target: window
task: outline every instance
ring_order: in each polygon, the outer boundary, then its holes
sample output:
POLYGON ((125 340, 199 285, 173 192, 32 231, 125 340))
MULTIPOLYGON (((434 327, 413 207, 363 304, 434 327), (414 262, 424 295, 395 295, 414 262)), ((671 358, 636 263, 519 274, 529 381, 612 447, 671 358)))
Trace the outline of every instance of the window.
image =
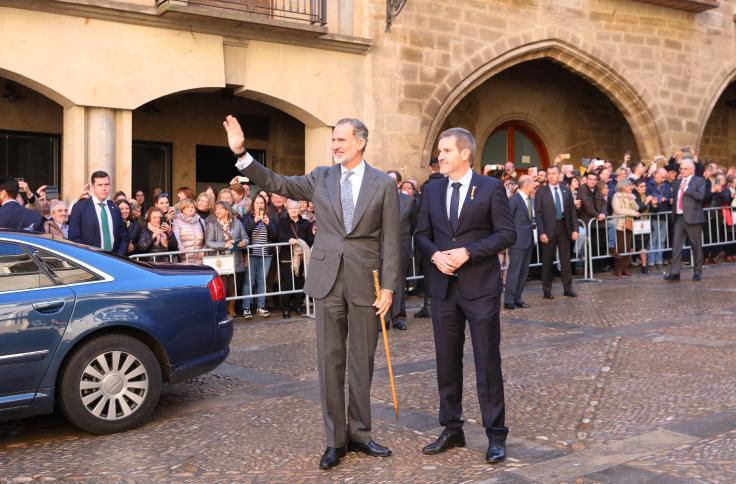
POLYGON ((51 185, 58 186, 60 179, 60 136, 52 134, 26 133, 7 131, 0 131, 0 176, 12 176, 24 178, 34 190, 42 185, 51 185))
POLYGON ((5 292, 33 289, 54 286, 54 282, 46 273, 42 271, 30 256, 19 244, 7 242, 0 242, 0 291, 5 292))
POLYGON ((163 191, 171 193, 172 188, 171 183, 172 147, 171 143, 153 142, 133 140, 132 149, 132 189, 134 193, 138 190, 142 190, 146 196, 146 200, 151 200, 154 187, 161 187, 163 191))
POLYGON ((83 268, 56 255, 40 249, 35 249, 34 254, 44 264, 45 268, 57 278, 60 283, 65 284, 72 284, 96 281, 101 278, 97 275, 83 268))
POLYGON ((484 146, 482 156, 482 166, 489 164, 504 164, 508 161, 513 161, 516 169, 524 171, 531 167, 547 168, 549 162, 547 152, 538 135, 529 127, 519 122, 512 121, 503 124, 495 129, 488 138, 484 146))

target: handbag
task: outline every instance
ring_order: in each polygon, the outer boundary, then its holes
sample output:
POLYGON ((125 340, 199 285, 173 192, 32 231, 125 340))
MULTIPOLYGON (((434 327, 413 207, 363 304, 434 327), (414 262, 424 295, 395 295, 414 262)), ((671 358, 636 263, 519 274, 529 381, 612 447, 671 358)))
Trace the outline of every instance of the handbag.
POLYGON ((632 219, 627 217, 625 220, 625 229, 629 231, 633 231, 633 221, 632 219))
MULTIPOLYGON (((291 262, 292 270, 294 276, 300 276, 300 270, 301 264, 303 257, 303 251, 302 247, 297 244, 292 247, 292 258, 291 262)), ((294 227, 291 223, 287 222, 294 236, 294 238, 298 240, 299 238, 294 227)))
POLYGON ((729 227, 733 226, 733 215, 732 208, 727 205, 723 205, 725 206, 722 206, 722 215, 724 220, 724 224, 729 227))
POLYGON ((211 267, 217 271, 219 275, 231 275, 235 273, 234 260, 234 254, 222 255, 204 256, 201 264, 211 267))

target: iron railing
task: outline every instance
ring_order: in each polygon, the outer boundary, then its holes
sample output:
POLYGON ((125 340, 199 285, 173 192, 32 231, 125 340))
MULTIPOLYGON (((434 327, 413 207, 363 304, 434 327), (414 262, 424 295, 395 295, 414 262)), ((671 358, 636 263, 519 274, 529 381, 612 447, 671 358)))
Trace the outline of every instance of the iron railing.
MULTIPOLYGON (((242 13, 253 14, 275 19, 297 21, 314 25, 323 26, 327 24, 327 0, 176 0, 176 5, 182 5, 215 8, 234 13, 242 13)), ((173 0, 157 0, 157 6, 169 4, 173 0)))

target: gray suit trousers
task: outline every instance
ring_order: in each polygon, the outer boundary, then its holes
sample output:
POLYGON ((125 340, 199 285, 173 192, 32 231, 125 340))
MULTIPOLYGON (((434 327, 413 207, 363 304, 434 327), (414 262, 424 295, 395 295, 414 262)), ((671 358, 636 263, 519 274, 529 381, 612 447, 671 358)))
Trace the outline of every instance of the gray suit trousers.
POLYGON ((531 246, 527 249, 517 248, 512 247, 508 249, 509 257, 509 266, 507 272, 505 291, 505 303, 510 305, 522 301, 522 294, 527 281, 533 246, 531 246))
POLYGON ((370 391, 374 367, 374 358, 378 337, 379 320, 372 306, 359 306, 352 303, 347 296, 345 288, 347 276, 341 260, 336 280, 334 285, 325 298, 315 300, 316 322, 316 336, 321 397, 326 437, 326 446, 331 447, 345 447, 347 438, 352 441, 368 443, 371 439, 371 420, 370 391), (346 424, 345 399, 345 384, 346 362, 348 369, 349 399, 346 424))
POLYGON ((671 261, 670 274, 680 274, 681 260, 681 253, 686 240, 689 239, 694 259, 694 274, 702 274, 703 259, 702 234, 702 224, 688 224, 682 215, 675 215, 672 232, 672 257, 671 261))

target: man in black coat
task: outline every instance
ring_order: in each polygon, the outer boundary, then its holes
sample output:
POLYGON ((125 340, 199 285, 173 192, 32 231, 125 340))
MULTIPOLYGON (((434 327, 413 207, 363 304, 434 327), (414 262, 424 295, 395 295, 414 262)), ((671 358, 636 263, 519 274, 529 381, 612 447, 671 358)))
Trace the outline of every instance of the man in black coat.
POLYGON ((468 130, 452 127, 440 134, 438 145, 441 171, 447 178, 427 186, 423 195, 415 241, 424 256, 433 263, 425 277, 429 278, 440 403, 439 422, 445 429, 437 440, 423 448, 424 454, 435 454, 466 444, 462 428, 463 349, 466 319, 470 327, 477 380, 478 396, 489 445, 486 454, 486 462, 495 463, 505 459, 508 429, 505 425, 505 410, 500 351, 500 316, 501 270, 498 254, 514 244, 516 236, 504 186, 499 180, 474 173, 471 169, 476 150, 475 138, 468 130))
POLYGON ((39 213, 28 209, 19 204, 17 200, 19 189, 19 185, 17 179, 10 176, 0 178, 0 228, 19 229, 39 232, 43 232, 43 225, 44 221, 43 216, 39 213))
POLYGON ((73 205, 69 220, 69 240, 95 247, 124 256, 128 249, 128 231, 123 220, 119 209, 115 203, 108 199, 111 187, 109 175, 103 171, 96 171, 91 175, 90 194, 88 198, 79 200, 73 205))
MULTIPOLYGON (((411 197, 404 193, 399 192, 399 216, 401 243, 400 270, 401 271, 400 280, 401 284, 392 303, 390 314, 393 327, 402 330, 407 330, 406 317, 406 311, 407 283, 406 279, 408 274, 412 256, 412 237, 416 228, 417 214, 414 197, 411 197)), ((388 174, 397 180, 400 185, 400 174, 396 179, 397 172, 389 170, 388 174)))
POLYGON ((706 182, 704 178, 694 174, 695 170, 695 164, 692 159, 686 158, 680 162, 680 178, 675 181, 672 192, 673 196, 672 255, 670 270, 664 279, 670 281, 680 281, 681 254, 685 241, 689 238, 694 260, 694 268, 693 281, 700 281, 702 277, 703 254, 701 226, 705 221, 703 205, 706 194, 706 182))
POLYGON ((568 188, 562 187, 559 183, 559 168, 555 166, 550 166, 547 171, 548 184, 538 190, 535 199, 535 206, 537 229, 541 246, 543 267, 542 272, 543 293, 545 299, 553 299, 551 292, 553 269, 556 253, 559 253, 562 282, 565 296, 576 297, 577 295, 572 288, 572 278, 570 260, 571 243, 578 238, 576 211, 572 194, 568 188))
POLYGON ((516 241, 513 246, 509 248, 509 266, 507 272, 505 291, 505 302, 504 306, 508 311, 517 308, 526 308, 530 306, 521 299, 528 275, 534 241, 533 230, 535 226, 533 210, 533 197, 536 185, 533 179, 527 175, 523 175, 518 179, 519 189, 509 200, 509 205, 517 236, 516 241))
MULTIPOLYGON (((415 252, 418 264, 421 268, 421 273, 425 276, 422 282, 424 289, 424 298, 422 308, 414 314, 414 318, 426 318, 430 317, 431 298, 429 294, 429 282, 426 276, 432 263, 426 258, 421 256, 421 252, 415 246, 415 252)), ((420 193, 424 193, 429 184, 444 180, 445 176, 440 171, 439 162, 437 157, 432 157, 428 163, 428 167, 431 173, 421 187, 420 193)), ((420 203, 417 203, 417 213, 419 208, 420 203)))

